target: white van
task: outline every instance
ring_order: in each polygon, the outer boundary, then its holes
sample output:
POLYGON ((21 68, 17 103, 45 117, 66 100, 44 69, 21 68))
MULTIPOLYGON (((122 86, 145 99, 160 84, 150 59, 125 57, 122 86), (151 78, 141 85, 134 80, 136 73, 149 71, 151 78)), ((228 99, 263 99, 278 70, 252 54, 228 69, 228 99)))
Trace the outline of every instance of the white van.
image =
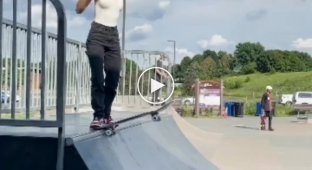
POLYGON ((298 91, 300 92, 296 92, 294 95, 294 99, 293 100, 294 104, 312 104, 312 92, 304 91, 298 91))

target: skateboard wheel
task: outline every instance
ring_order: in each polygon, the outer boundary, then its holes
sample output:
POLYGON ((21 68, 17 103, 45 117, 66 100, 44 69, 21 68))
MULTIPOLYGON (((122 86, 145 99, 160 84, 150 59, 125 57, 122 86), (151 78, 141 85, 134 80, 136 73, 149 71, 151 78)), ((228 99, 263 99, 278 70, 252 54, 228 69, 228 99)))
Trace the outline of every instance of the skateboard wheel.
POLYGON ((160 121, 161 119, 162 118, 158 115, 153 115, 152 117, 154 121, 160 121))
POLYGON ((105 134, 106 136, 110 136, 113 135, 113 130, 111 129, 107 129, 106 131, 105 129, 105 134))

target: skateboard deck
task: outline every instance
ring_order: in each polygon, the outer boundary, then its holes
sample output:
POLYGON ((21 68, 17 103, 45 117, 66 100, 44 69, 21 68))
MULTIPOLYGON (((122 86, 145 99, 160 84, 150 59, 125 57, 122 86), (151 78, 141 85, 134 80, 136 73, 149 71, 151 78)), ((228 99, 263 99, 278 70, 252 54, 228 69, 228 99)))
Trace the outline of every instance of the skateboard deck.
POLYGON ((168 107, 170 106, 173 101, 171 101, 169 102, 164 104, 159 108, 155 110, 142 113, 131 116, 117 121, 109 125, 107 125, 97 130, 103 130, 105 131, 105 135, 110 136, 114 134, 115 133, 114 129, 120 125, 118 124, 121 124, 135 119, 150 115, 151 116, 153 121, 161 121, 161 117, 159 116, 159 112, 163 111, 164 110, 168 107))

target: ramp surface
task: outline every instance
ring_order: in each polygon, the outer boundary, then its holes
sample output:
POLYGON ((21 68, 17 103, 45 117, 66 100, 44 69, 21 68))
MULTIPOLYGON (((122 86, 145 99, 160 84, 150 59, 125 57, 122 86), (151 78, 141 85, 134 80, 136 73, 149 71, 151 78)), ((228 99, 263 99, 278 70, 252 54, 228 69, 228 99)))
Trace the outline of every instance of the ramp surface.
POLYGON ((158 169, 167 170, 203 170, 218 169, 201 155, 185 137, 180 130, 171 116, 162 117, 162 121, 158 122, 146 122, 136 126, 129 127, 127 128, 128 125, 116 133, 116 135, 109 137, 102 135, 74 142, 74 145, 88 168, 94 170, 112 169, 121 170, 125 169, 130 170, 160 170, 158 169))

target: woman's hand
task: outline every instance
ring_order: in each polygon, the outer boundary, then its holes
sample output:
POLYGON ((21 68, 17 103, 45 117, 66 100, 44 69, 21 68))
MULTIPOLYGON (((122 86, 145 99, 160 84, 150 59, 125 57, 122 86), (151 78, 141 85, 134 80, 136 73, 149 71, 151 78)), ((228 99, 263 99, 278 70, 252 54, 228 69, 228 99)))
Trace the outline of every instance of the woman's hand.
POLYGON ((86 8, 89 4, 90 4, 91 0, 78 0, 77 4, 76 5, 76 12, 77 14, 81 14, 86 8))

